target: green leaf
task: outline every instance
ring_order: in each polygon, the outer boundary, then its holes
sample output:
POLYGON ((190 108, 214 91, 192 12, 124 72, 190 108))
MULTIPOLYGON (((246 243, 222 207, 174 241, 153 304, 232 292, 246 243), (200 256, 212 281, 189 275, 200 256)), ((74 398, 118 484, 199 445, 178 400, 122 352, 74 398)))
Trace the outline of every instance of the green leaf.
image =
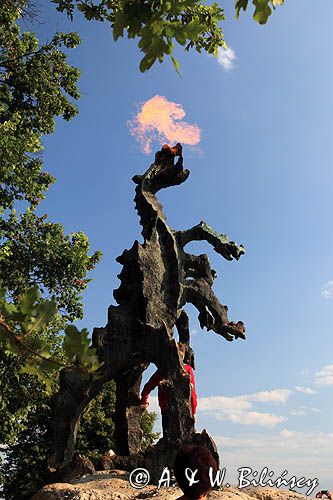
POLYGON ((149 54, 149 55, 147 54, 141 61, 139 67, 141 72, 144 72, 150 69, 150 68, 154 63, 156 61, 156 57, 149 54))
POLYGON ((179 71, 180 64, 179 63, 171 54, 171 59, 174 67, 178 75, 181 77, 181 75, 179 71))
POLYGON ((69 358, 76 361, 75 362, 82 369, 90 371, 96 371, 101 365, 96 354, 96 350, 90 347, 91 342, 88 336, 89 334, 87 328, 80 331, 73 325, 69 325, 65 330, 66 335, 63 342, 63 348, 69 358))
POLYGON ((57 310, 55 303, 52 301, 43 301, 36 309, 36 318, 32 323, 27 333, 28 335, 34 332, 40 332, 50 321, 55 314, 57 310))
POLYGON ((26 340, 27 345, 34 351, 39 353, 45 349, 45 341, 44 341, 40 338, 29 336, 26 340))
POLYGON ((6 328, 0 325, 0 337, 2 341, 8 342, 7 346, 7 350, 14 353, 15 354, 21 354, 21 352, 17 343, 13 337, 7 330, 6 328))
POLYGON ((182 28, 178 28, 174 30, 174 34, 177 42, 182 45, 185 45, 186 43, 186 36, 183 29, 182 28))
POLYGON ((122 12, 118 12, 115 17, 115 20, 113 26, 113 37, 115 41, 117 41, 119 37, 123 37, 123 32, 127 25, 127 20, 125 16, 122 12))
POLYGON ((25 374, 31 375, 37 377, 39 381, 43 383, 45 386, 45 391, 48 395, 52 393, 53 386, 54 384, 54 380, 53 380, 47 376, 37 367, 29 363, 24 364, 20 369, 20 373, 25 374))
POLYGON ((195 20, 192 20, 192 21, 183 27, 182 29, 184 36, 192 42, 196 41, 197 40, 199 35, 203 30, 204 28, 202 24, 195 20))
POLYGON ((250 0, 236 0, 235 4, 236 18, 238 19, 240 14, 240 10, 243 9, 245 12, 246 10, 248 5, 248 1, 250 0))
MULTIPOLYGON (((254 5, 255 9, 253 15, 254 20, 261 24, 266 24, 270 15, 272 14, 272 10, 271 5, 275 9, 279 5, 283 5, 284 0, 252 0, 252 4, 254 5)), ((246 10, 248 6, 248 0, 236 0, 235 4, 236 18, 239 18, 240 11, 241 9, 246 10)))
POLYGON ((17 306, 13 303, 9 303, 5 301, 2 305, 2 308, 1 313, 6 317, 10 319, 13 317, 15 317, 16 314, 18 314, 18 310, 17 306))
POLYGON ((63 342, 63 346, 64 350, 69 357, 70 358, 76 358, 82 363, 84 362, 85 354, 89 348, 90 342, 88 338, 88 332, 85 328, 80 332, 74 325, 70 325, 65 328, 65 337, 63 342))
POLYGON ((67 356, 72 359, 80 352, 78 351, 82 349, 80 333, 74 325, 70 325, 65 328, 65 337, 62 346, 67 356))
POLYGON ((51 359, 41 360, 39 366, 40 370, 48 372, 50 372, 61 369, 61 366, 59 361, 51 357, 49 358, 51 359))
POLYGON ((39 372, 36 366, 33 365, 29 363, 27 363, 20 368, 20 373, 28 374, 30 375, 39 376, 39 372))
POLYGON ((272 10, 269 6, 268 4, 268 0, 265 1, 261 0, 253 0, 253 4, 255 5, 255 10, 253 16, 254 20, 258 22, 260 24, 266 24, 267 21, 272 12, 272 10))
POLYGON ((28 290, 22 297, 19 307, 21 312, 26 315, 27 315, 33 311, 33 307, 37 301, 39 297, 38 286, 36 285, 28 290))

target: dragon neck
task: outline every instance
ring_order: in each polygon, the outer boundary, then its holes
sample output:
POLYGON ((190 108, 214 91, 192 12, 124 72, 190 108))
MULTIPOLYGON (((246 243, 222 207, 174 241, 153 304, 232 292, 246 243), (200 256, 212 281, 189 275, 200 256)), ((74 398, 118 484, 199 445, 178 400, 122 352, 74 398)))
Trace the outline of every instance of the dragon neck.
POLYGON ((166 301, 170 310, 178 311, 181 292, 177 243, 173 231, 167 224, 163 209, 155 194, 149 185, 149 182, 144 179, 141 184, 137 186, 136 191, 135 202, 137 211, 140 218, 140 223, 143 229, 142 234, 146 242, 157 236, 165 271, 164 280, 164 288, 166 291, 166 301))
POLYGON ((140 219, 140 223, 142 227, 142 235, 145 239, 150 239, 152 233, 158 222, 159 227, 164 226, 169 232, 169 229, 166 223, 166 218, 163 212, 163 209, 151 187, 149 182, 143 179, 142 183, 136 187, 136 194, 134 200, 136 209, 140 219))

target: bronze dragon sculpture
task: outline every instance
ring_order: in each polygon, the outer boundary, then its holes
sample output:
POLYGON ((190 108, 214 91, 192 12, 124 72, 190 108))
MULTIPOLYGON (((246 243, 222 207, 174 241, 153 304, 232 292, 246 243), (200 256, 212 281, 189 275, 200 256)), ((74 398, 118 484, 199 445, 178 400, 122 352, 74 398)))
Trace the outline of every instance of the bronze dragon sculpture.
POLYGON ((167 225, 165 216, 156 195, 159 190, 182 184, 189 176, 189 170, 183 169, 182 146, 178 144, 174 147, 164 146, 155 156, 155 161, 143 175, 134 175, 133 180, 136 185, 135 204, 142 228, 143 243, 135 241, 132 247, 115 260, 123 266, 119 276, 121 284, 114 294, 117 305, 111 305, 108 310, 108 320, 105 328, 94 328, 92 346, 96 348, 102 366, 97 377, 81 376, 74 367, 62 370, 60 377, 60 389, 54 400, 51 426, 53 442, 49 463, 51 471, 57 471, 57 477, 65 478, 71 466, 80 416, 85 407, 98 393, 106 382, 114 379, 116 383, 116 405, 114 413, 116 452, 122 456, 134 456, 148 467, 161 467, 171 461, 175 449, 174 443, 185 442, 197 442, 214 448, 214 444, 207 433, 195 433, 189 402, 190 398, 190 381, 184 374, 174 335, 174 327, 176 327, 180 341, 186 344, 190 353, 189 319, 183 308, 188 303, 192 303, 198 311, 200 326, 213 331, 230 341, 236 338, 245 338, 243 322, 228 322, 227 306, 221 304, 212 289, 215 273, 211 268, 207 255, 193 255, 185 251, 186 244, 196 240, 205 240, 226 260, 239 259, 244 252, 244 247, 213 231, 204 221, 186 231, 175 231, 167 225), (169 399, 169 420, 171 424, 167 443, 163 439, 143 455, 141 451, 141 439, 140 420, 143 410, 139 404, 142 373, 152 362, 166 374, 164 383, 169 399), (164 459, 156 458, 162 454, 164 459))

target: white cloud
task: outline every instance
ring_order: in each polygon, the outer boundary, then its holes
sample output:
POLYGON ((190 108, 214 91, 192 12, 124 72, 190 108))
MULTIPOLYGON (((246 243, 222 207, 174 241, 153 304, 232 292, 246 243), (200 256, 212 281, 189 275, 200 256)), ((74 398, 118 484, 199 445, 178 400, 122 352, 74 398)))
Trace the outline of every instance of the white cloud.
POLYGON ((310 395, 316 394, 316 391, 308 387, 299 386, 295 386, 294 389, 297 393, 298 392, 305 394, 310 395))
POLYGON ((260 402, 285 403, 293 392, 291 390, 283 389, 276 389, 269 391, 261 391, 247 396, 243 396, 246 400, 260 402))
POLYGON ((235 53, 233 49, 229 48, 225 49, 221 47, 219 47, 218 51, 218 55, 217 60, 218 58, 218 63, 227 71, 231 70, 234 66, 234 62, 237 58, 235 53))
POLYGON ((238 480, 237 468, 246 466, 260 472, 265 467, 274 472, 275 479, 285 470, 289 471, 288 479, 294 474, 297 478, 303 477, 311 479, 317 477, 319 481, 319 489, 332 489, 332 458, 333 432, 324 434, 319 432, 300 432, 292 429, 284 428, 280 431, 256 432, 237 432, 236 436, 213 435, 223 458, 223 465, 227 471, 226 480, 231 484, 237 484, 238 480))
MULTIPOLYGON (((332 449, 333 433, 323 433, 294 431, 290 429, 285 428, 275 434, 249 433, 238 435, 237 438, 222 436, 213 436, 217 444, 227 448, 241 448, 245 451, 247 450, 251 453, 251 448, 259 448, 268 450, 266 458, 270 457, 274 457, 275 453, 274 448, 284 449, 289 450, 298 448, 305 450, 308 455, 309 459, 316 456, 321 456, 322 451, 323 457, 327 456, 332 457, 332 449), (320 445, 322 449, 318 448, 320 445), (290 441, 292 438, 292 444, 290 441)), ((261 456, 265 461, 265 455, 261 456)))
POLYGON ((252 402, 269 403, 285 403, 294 391, 286 389, 276 389, 269 391, 260 391, 256 393, 242 395, 233 397, 216 396, 200 398, 199 405, 200 409, 205 411, 214 410, 225 410, 236 411, 249 409, 253 407, 252 402))
POLYGON ((225 412, 237 412, 247 410, 252 408, 252 404, 241 397, 231 397, 218 396, 212 397, 200 398, 198 404, 198 408, 203 411, 212 411, 221 410, 225 412))
POLYGON ((295 457, 299 456, 299 459, 307 462, 314 473, 314 467, 322 457, 324 465, 329 465, 330 469, 332 465, 332 455, 333 433, 309 432, 304 432, 296 431, 285 428, 279 432, 270 434, 254 433, 238 434, 236 438, 223 436, 214 436, 217 445, 221 445, 225 452, 227 448, 234 449, 240 449, 236 452, 247 454, 248 458, 246 462, 242 456, 239 457, 240 461, 250 465, 254 459, 259 459, 265 465, 269 466, 269 462, 278 464, 278 471, 282 467, 286 469, 289 461, 296 465, 295 457), (253 449, 259 450, 253 455, 253 449))
POLYGON ((253 411, 253 402, 266 403, 285 403, 293 391, 285 389, 277 389, 270 391, 262 391, 251 394, 232 397, 219 396, 200 398, 198 404, 199 411, 206 412, 211 416, 219 420, 227 420, 242 425, 256 425, 266 427, 273 427, 287 420, 287 417, 277 415, 269 413, 253 411))
POLYGON ((274 414, 251 411, 252 412, 246 412, 237 414, 233 414, 229 415, 229 420, 234 423, 245 425, 257 425, 265 427, 274 427, 280 423, 284 422, 288 419, 286 417, 280 416, 274 414))
POLYGON ((287 429, 283 429, 280 433, 280 434, 282 437, 291 438, 295 436, 295 432, 291 431, 290 431, 287 429))
POLYGON ((300 409, 297 409, 292 411, 289 413, 293 416, 301 416, 306 415, 306 412, 304 410, 300 409))
POLYGON ((329 281, 322 287, 321 295, 326 299, 333 299, 333 280, 329 281))
MULTIPOLYGON (((198 411, 203 413, 218 420, 226 420, 241 425, 253 425, 271 428, 276 426, 288 420, 288 416, 269 412, 258 411, 255 406, 269 404, 285 404, 293 394, 299 393, 306 396, 316 394, 316 391, 310 387, 297 385, 292 389, 282 389, 282 388, 230 397, 224 396, 216 396, 199 398, 198 407, 198 411)), ((328 365, 316 374, 317 385, 326 385, 333 384, 333 365, 328 365)), ((316 408, 302 406, 289 410, 289 415, 296 416, 303 416, 311 412, 321 412, 316 408)))
POLYGON ((333 385, 333 364, 324 366, 320 371, 318 371, 315 375, 315 384, 319 386, 324 386, 333 385))
MULTIPOLYGON (((199 412, 203 412, 219 420, 227 420, 242 425, 254 425, 272 428, 283 422, 288 420, 287 416, 279 415, 272 413, 255 411, 254 403, 266 404, 285 404, 293 394, 297 392, 302 394, 309 395, 316 394, 316 391, 308 387, 302 386, 295 386, 293 390, 287 389, 277 389, 265 391, 259 391, 255 393, 242 395, 233 397, 219 396, 199 398, 198 407, 199 412)), ((306 415, 306 410, 311 410, 316 411, 316 409, 301 407, 290 411, 290 415, 297 416, 306 415)))
POLYGON ((291 411, 290 414, 294 416, 302 416, 308 414, 309 414, 309 412, 321 413, 321 409, 320 411, 319 409, 314 407, 300 406, 300 407, 291 411))

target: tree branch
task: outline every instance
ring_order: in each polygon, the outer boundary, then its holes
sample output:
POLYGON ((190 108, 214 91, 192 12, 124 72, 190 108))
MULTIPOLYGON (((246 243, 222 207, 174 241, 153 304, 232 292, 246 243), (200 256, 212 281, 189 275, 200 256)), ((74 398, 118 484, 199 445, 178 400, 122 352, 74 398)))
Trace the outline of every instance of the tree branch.
POLYGON ((37 357, 43 361, 51 362, 57 365, 61 368, 64 368, 68 366, 58 361, 51 358, 47 358, 44 356, 35 351, 23 341, 21 337, 13 332, 9 325, 2 319, 0 319, 0 326, 4 328, 6 331, 12 338, 17 345, 20 351, 24 354, 24 353, 28 353, 32 355, 37 357))

